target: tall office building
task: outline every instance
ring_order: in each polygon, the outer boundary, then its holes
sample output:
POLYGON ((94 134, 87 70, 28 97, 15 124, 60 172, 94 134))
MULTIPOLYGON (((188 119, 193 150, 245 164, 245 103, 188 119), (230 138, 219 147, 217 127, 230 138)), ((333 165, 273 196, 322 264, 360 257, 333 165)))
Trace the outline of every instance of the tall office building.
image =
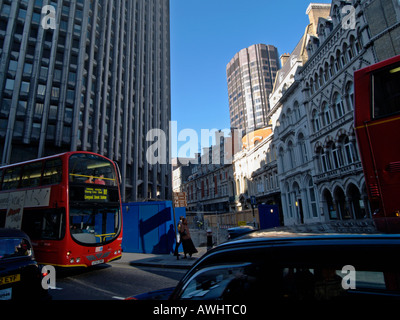
POLYGON ((231 127, 243 130, 243 134, 262 128, 268 125, 267 115, 269 111, 269 94, 272 92, 276 74, 280 66, 278 52, 276 47, 270 45, 260 44, 256 44, 244 49, 237 53, 229 63, 226 68, 228 87, 231 127))
MULTIPOLYGON (((3 165, 68 151, 83 150, 99 153, 118 162, 122 173, 122 193, 124 201, 136 201, 142 199, 168 199, 171 195, 171 170, 168 164, 150 165, 146 158, 146 151, 153 142, 146 140, 146 134, 153 128, 164 130, 168 140, 171 113, 170 100, 170 41, 169 0, 0 0, 0 158, 3 165)), ((169 149, 167 145, 166 152, 169 160, 169 149)))

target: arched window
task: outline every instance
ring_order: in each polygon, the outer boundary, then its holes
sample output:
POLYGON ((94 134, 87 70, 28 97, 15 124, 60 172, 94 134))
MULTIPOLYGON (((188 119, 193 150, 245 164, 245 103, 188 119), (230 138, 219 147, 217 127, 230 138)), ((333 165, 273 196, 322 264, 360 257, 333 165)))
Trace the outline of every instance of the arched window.
POLYGON ((309 177, 308 186, 308 192, 311 209, 313 219, 314 218, 318 217, 317 201, 315 191, 314 185, 313 181, 311 177, 309 177))
POLYGON ((355 37, 352 35, 350 38, 350 43, 347 53, 347 55, 350 62, 354 57, 356 54, 355 44, 356 40, 355 42, 355 37))
POLYGON ((335 93, 334 98, 334 102, 335 106, 336 116, 337 118, 341 118, 345 113, 345 112, 342 99, 340 94, 339 93, 335 93))
POLYGON ((336 21, 336 23, 340 23, 341 19, 341 12, 340 7, 336 6, 335 6, 333 11, 334 13, 334 17, 336 21))
POLYGON ((351 164, 359 160, 359 158, 357 150, 355 144, 355 142, 351 141, 350 141, 349 137, 346 137, 344 141, 344 146, 345 160, 347 164, 351 164))
POLYGON ((332 119, 329 106, 327 102, 324 102, 323 105, 323 113, 324 117, 325 125, 329 125, 332 121, 332 119))
POLYGON ((324 155, 324 151, 322 147, 318 147, 316 151, 317 159, 317 160, 318 173, 323 173, 327 171, 326 161, 325 160, 324 155))
POLYGON ((300 107, 298 101, 295 101, 293 107, 293 111, 295 119, 293 120, 298 121, 301 117, 301 112, 300 107))
POLYGON ((332 77, 335 75, 335 58, 332 56, 330 59, 329 72, 329 76, 332 77))
POLYGON ((294 208, 293 209, 294 200, 292 198, 292 191, 291 193, 289 187, 288 183, 286 183, 285 188, 287 201, 288 211, 288 216, 289 218, 293 218, 294 208))
POLYGON ((325 83, 329 81, 329 78, 332 76, 330 75, 329 74, 329 65, 327 61, 324 66, 323 76, 324 80, 325 83))
POLYGON ((278 159, 279 157, 279 168, 278 166, 280 173, 284 173, 286 168, 285 167, 284 155, 284 151, 282 147, 279 150, 278 159))
POLYGON ((348 47, 347 43, 344 43, 343 46, 343 55, 342 53, 341 58, 342 66, 345 66, 349 60, 347 55, 348 49, 348 47))
POLYGON ((317 73, 315 73, 314 78, 315 76, 314 88, 315 86, 314 90, 317 91, 319 89, 320 85, 319 78, 317 73))
POLYGON ((334 169, 338 167, 335 166, 335 162, 333 158, 333 150, 335 149, 335 145, 333 141, 332 141, 328 143, 325 150, 325 154, 327 170, 329 171, 334 169))
MULTIPOLYGON (((319 71, 319 86, 322 87, 324 83, 324 73, 322 67, 321 67, 319 71)), ((326 80, 325 81, 326 83, 326 80)))
POLYGON ((309 158, 305 142, 304 136, 301 132, 298 137, 298 150, 299 152, 301 165, 307 162, 309 158))
POLYGON ((287 125, 287 121, 286 116, 287 115, 283 114, 281 116, 281 122, 280 120, 281 128, 282 129, 284 129, 287 125))
POLYGON ((357 34, 357 38, 355 39, 354 48, 356 54, 359 54, 362 50, 363 47, 362 36, 360 29, 358 29, 357 34))
POLYGON ((295 168, 296 164, 295 154, 294 151, 294 147, 292 141, 289 141, 288 146, 289 163, 291 169, 295 168))
POLYGON ((346 85, 346 102, 348 110, 354 110, 354 87, 352 82, 350 80, 346 85))
POLYGON ((337 50, 336 52, 335 67, 335 71, 338 72, 339 72, 342 67, 341 57, 341 53, 340 50, 337 50))
POLYGON ((287 125, 289 125, 293 124, 292 114, 292 110, 289 108, 287 111, 287 125))
POLYGON ((311 78, 310 81, 310 89, 311 95, 314 94, 315 90, 315 87, 313 78, 311 78))
POLYGON ((313 110, 312 117, 312 124, 314 133, 319 131, 320 129, 320 121, 318 112, 315 108, 315 110, 313 110))

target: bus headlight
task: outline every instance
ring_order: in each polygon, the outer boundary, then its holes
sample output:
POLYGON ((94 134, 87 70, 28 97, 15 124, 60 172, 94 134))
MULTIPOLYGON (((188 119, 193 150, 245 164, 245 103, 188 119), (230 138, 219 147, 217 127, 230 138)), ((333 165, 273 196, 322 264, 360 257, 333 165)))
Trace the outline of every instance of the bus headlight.
POLYGON ((74 257, 73 259, 72 257, 69 262, 72 263, 76 262, 75 261, 74 257))

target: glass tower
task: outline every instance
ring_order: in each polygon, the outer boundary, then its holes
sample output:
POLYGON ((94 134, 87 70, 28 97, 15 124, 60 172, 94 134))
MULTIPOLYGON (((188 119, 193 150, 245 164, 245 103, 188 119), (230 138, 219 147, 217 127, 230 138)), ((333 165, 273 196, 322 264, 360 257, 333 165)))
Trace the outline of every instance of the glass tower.
MULTIPOLYGON (((124 201, 136 201, 140 199, 171 199, 171 170, 168 164, 150 165, 145 156, 150 143, 146 139, 146 134, 152 129, 161 129, 169 138, 169 124, 171 115, 170 98, 170 61, 169 0, 0 0, 0 158, 3 165, 68 151, 84 150, 99 153, 118 162, 122 173, 122 195, 124 201)), ((169 147, 166 151, 169 160, 169 147)))

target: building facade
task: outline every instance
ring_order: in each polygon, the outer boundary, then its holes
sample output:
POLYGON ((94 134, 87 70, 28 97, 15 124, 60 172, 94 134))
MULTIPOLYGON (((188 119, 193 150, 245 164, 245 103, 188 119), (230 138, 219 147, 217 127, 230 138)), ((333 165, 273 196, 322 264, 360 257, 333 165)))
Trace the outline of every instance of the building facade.
MULTIPOLYGON (((2 102, 0 110, 0 153, 2 165, 73 150, 93 151, 108 157, 118 162, 122 173, 122 195, 124 201, 135 201, 141 199, 169 199, 171 195, 171 167, 167 164, 150 165, 145 156, 150 143, 145 136, 152 128, 161 129, 169 138, 169 124, 171 115, 170 98, 170 61, 169 0, 89 0, 60 0, 56 1, 40 0, 1 0, 0 5, 0 98, 2 102)), ((165 158, 169 160, 169 150, 167 145, 165 158)))
POLYGON ((280 206, 280 187, 278 177, 278 171, 274 138, 271 125, 263 136, 258 136, 258 143, 252 145, 235 154, 233 165, 233 184, 235 192, 234 202, 230 202, 232 211, 243 211, 251 208, 251 197, 254 196, 258 204, 272 204, 280 206))
MULTIPOLYGON (((185 176, 182 182, 182 191, 186 192, 187 198, 187 206, 188 212, 205 212, 222 213, 229 212, 229 202, 234 192, 232 182, 233 173, 232 172, 232 165, 230 162, 226 163, 224 161, 225 145, 232 143, 232 139, 228 137, 220 138, 219 144, 208 148, 203 148, 203 154, 197 154, 197 161, 191 161, 187 168, 191 169, 191 174, 185 176), (216 158, 216 153, 220 153, 217 157, 219 160, 217 163, 212 161, 216 158)), ((179 176, 179 168, 174 171, 179 176)))
POLYGON ((330 6, 322 7, 317 11, 309 10, 310 23, 301 39, 292 53, 281 57, 283 66, 278 73, 273 92, 270 97, 271 105, 271 111, 269 115, 274 129, 274 141, 277 154, 278 183, 280 191, 284 225, 311 223, 321 221, 318 209, 318 197, 312 175, 314 162, 311 156, 310 138, 308 120, 301 89, 301 84, 296 75, 308 57, 305 47, 308 39, 313 32, 314 20, 328 15, 330 6))
POLYGON ((273 46, 261 44, 256 44, 242 50, 236 54, 228 64, 226 68, 228 88, 230 116, 230 120, 231 128, 236 128, 242 130, 244 135, 256 129, 262 128, 268 125, 268 121, 267 114, 269 110, 269 95, 272 91, 276 73, 280 67, 279 62, 278 50, 273 46))
MULTIPOLYGON (((331 5, 321 4, 311 4, 307 10, 311 22, 303 39, 303 58, 289 84, 282 87, 276 86, 271 99, 277 94, 276 104, 281 111, 274 113, 271 118, 276 125, 274 140, 277 145, 279 176, 285 225, 305 224, 315 222, 353 221, 354 226, 371 217, 362 168, 354 132, 354 71, 399 53, 398 45, 391 40, 398 35, 399 27, 398 2, 389 0, 359 1, 339 1, 334 0, 331 5)), ((296 48, 289 59, 296 61, 296 48)))

